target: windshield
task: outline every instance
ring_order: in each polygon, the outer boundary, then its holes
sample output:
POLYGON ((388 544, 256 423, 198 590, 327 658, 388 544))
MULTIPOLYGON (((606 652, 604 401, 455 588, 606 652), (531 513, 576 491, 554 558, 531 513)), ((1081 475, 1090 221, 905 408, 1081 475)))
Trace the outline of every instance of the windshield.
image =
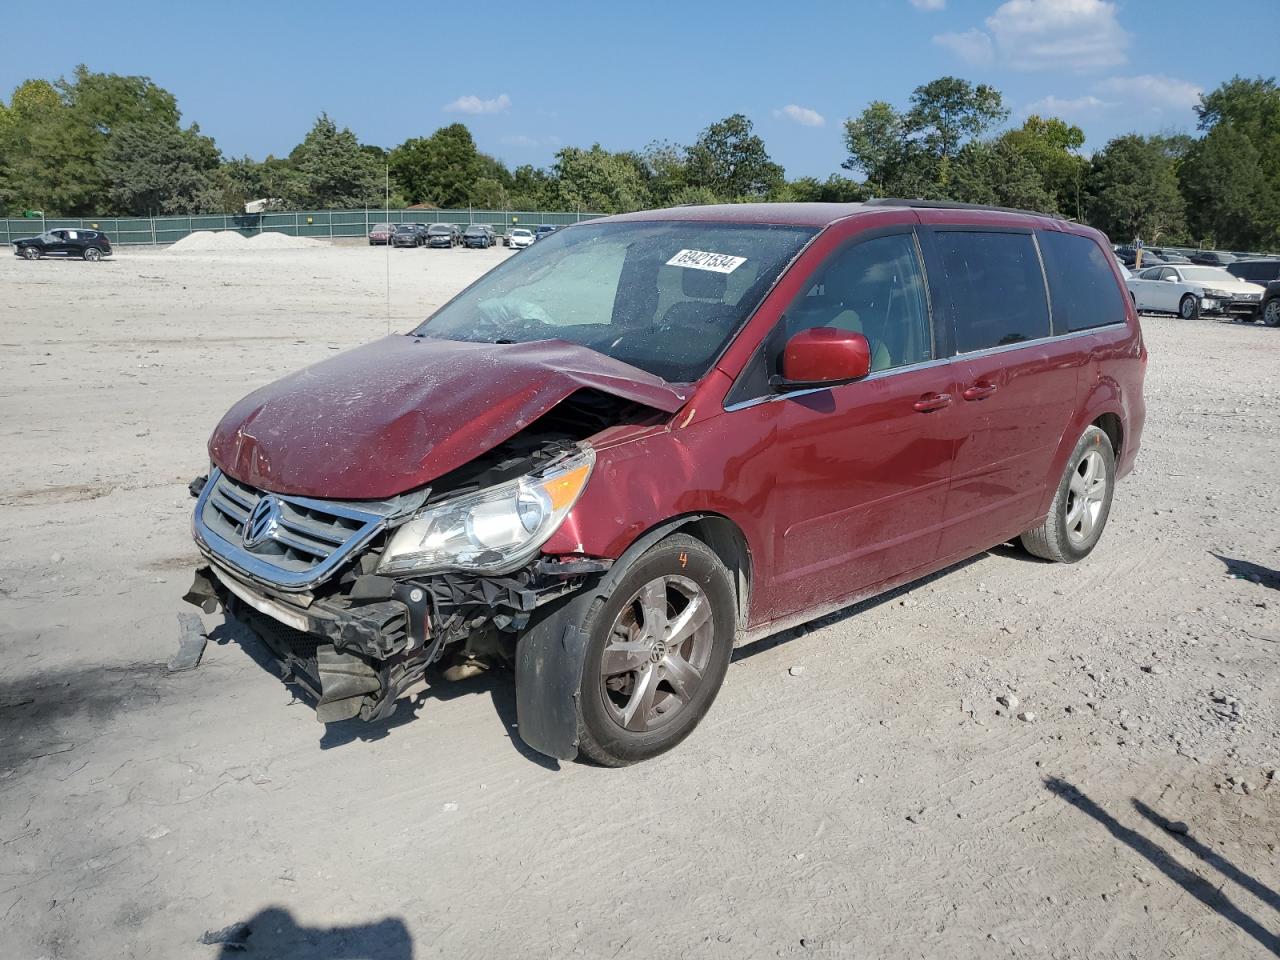
POLYGON ((1188 280, 1205 282, 1209 281, 1220 282, 1233 282, 1239 279, 1223 268, 1213 267, 1182 267, 1181 271, 1183 278, 1188 280))
POLYGON ((376 224, 371 228, 371 232, 386 232, 391 229, 391 225, 387 223, 383 223, 379 224, 376 224))
POLYGON ((432 234, 447 234, 451 232, 451 227, 444 224, 434 224, 429 228, 428 232, 432 234))
POLYGON ((413 225, 398 225, 396 228, 396 232, 415 232, 417 228, 413 225))
POLYGON ((522 229, 515 229, 511 231, 513 236, 526 238, 531 236, 530 231, 522 229))
POLYGON ((559 231, 491 271, 424 322, 413 334, 424 337, 475 342, 516 343, 560 339, 580 344, 675 383, 699 380, 784 269, 816 231, 794 227, 693 222, 626 222, 582 225, 559 231))

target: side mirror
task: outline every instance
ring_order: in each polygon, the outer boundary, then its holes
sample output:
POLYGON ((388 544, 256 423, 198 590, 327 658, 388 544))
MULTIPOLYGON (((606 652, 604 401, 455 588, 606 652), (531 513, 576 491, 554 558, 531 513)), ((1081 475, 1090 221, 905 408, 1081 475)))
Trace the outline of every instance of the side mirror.
POLYGON ((860 379, 868 375, 871 363, 870 345, 866 337, 859 333, 830 328, 811 328, 795 333, 785 345, 781 365, 782 375, 771 377, 771 384, 784 391, 836 385, 860 379))
POLYGON ((1178 278, 1175 276, 1170 276, 1162 278, 1167 282, 1178 282, 1178 278))

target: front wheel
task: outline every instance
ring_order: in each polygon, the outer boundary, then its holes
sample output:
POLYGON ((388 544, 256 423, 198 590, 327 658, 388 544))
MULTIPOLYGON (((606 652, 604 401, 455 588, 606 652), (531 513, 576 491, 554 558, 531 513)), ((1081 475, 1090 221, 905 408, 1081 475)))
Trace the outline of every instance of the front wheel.
POLYGON ((716 554, 701 541, 683 534, 673 534, 647 551, 625 572, 608 598, 590 609, 581 627, 587 636, 578 706, 578 750, 587 758, 605 766, 622 766, 655 757, 683 741, 709 710, 721 686, 729 664, 736 630, 735 597, 731 576, 716 554))
POLYGON ((1181 300, 1179 306, 1179 315, 1184 319, 1189 320, 1196 319, 1199 314, 1199 301, 1193 294, 1186 294, 1181 300))
POLYGON ((1272 327, 1280 327, 1280 296, 1268 302, 1263 310, 1262 319, 1265 325, 1272 327))
POLYGON ((24 259, 33 261, 41 258, 41 251, 35 247, 25 247, 22 252, 22 255, 24 259))
POLYGON ((1093 550, 1101 536, 1109 515, 1115 483, 1115 454, 1107 434, 1092 424, 1084 432, 1072 453, 1045 520, 1040 526, 1021 535, 1022 546, 1034 555, 1055 562, 1073 563, 1083 559, 1093 550))

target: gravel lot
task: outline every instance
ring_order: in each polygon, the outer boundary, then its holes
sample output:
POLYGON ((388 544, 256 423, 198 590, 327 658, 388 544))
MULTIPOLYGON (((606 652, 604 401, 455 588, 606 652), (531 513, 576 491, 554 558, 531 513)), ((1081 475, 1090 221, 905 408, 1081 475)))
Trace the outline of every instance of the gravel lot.
POLYGON ((387 331, 389 274, 391 329, 402 330, 507 253, 339 247, 204 254, 125 250, 106 263, 0 261, 0 919, 0 958, 219 957, 201 935, 247 920, 249 957, 785 957, 1243 957, 1280 953, 1280 491, 1280 329, 1147 318, 1149 418, 1137 472, 1120 486, 1108 530, 1096 554, 1076 567, 1047 566, 1006 547, 815 626, 741 649, 711 716, 678 752, 621 772, 553 762, 528 751, 517 736, 509 677, 430 686, 386 724, 321 726, 260 663, 254 638, 207 617, 214 638, 198 671, 167 674, 192 565, 187 480, 206 470, 205 440, 222 411, 254 386, 387 331))

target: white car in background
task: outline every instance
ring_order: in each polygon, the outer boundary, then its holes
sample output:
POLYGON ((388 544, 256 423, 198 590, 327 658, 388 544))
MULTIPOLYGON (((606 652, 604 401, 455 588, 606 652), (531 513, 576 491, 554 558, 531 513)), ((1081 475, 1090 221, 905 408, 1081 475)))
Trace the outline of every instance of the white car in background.
POLYGON ((521 228, 515 228, 510 231, 509 236, 509 246, 513 249, 523 249, 533 244, 534 240, 533 234, 530 230, 521 228))
POLYGON ((1199 316, 1236 317, 1250 319, 1257 313, 1264 290, 1262 286, 1241 280, 1223 268, 1190 264, 1168 264, 1153 266, 1138 272, 1125 281, 1138 312, 1156 312, 1175 313, 1186 320, 1199 316))

